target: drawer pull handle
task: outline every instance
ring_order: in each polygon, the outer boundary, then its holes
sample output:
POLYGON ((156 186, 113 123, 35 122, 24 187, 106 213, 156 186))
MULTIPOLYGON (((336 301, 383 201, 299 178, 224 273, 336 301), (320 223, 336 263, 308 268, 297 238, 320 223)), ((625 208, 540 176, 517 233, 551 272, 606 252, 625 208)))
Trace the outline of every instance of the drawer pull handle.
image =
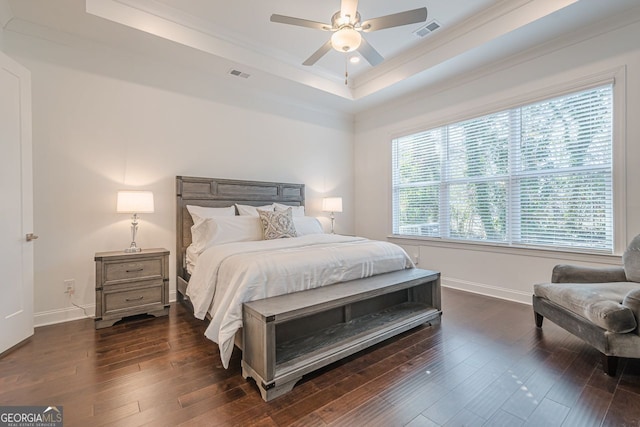
POLYGON ((135 301, 139 301, 143 299, 145 297, 141 296, 140 297, 134 298, 126 298, 125 301, 128 302, 135 301))
POLYGON ((142 267, 134 269, 127 269, 126 271, 127 273, 143 271, 144 268, 142 267))

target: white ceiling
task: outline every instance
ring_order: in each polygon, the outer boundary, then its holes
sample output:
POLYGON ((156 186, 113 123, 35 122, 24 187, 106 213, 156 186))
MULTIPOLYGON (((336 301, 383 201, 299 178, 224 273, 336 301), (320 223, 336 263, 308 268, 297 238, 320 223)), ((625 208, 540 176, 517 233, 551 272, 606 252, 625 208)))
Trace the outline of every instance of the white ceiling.
POLYGON ((366 33, 365 37, 386 60, 374 68, 362 60, 358 65, 348 64, 348 86, 344 81, 347 54, 331 51, 310 68, 301 63, 329 39, 329 32, 269 22, 272 13, 329 23, 332 15, 340 9, 340 0, 226 0, 9 0, 13 17, 6 26, 7 30, 25 33, 36 32, 36 26, 134 52, 165 58, 169 56, 185 65, 204 69, 215 78, 235 79, 232 84, 239 84, 344 112, 358 112, 424 87, 435 84, 450 76, 477 68, 587 26, 595 25, 633 9, 635 14, 640 6, 640 0, 397 0, 359 0, 358 11, 364 20, 426 6, 428 10, 427 22, 366 33), (435 19, 442 27, 424 38, 416 36, 415 31, 435 19), (251 75, 247 80, 226 75, 232 68, 251 75))

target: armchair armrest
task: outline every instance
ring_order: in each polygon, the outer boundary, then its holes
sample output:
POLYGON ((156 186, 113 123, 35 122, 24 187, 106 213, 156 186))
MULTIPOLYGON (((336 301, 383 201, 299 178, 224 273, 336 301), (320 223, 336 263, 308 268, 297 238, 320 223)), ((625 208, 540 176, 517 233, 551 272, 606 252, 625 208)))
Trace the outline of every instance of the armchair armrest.
POLYGON ((620 282, 624 282, 628 281, 622 266, 618 267, 607 267, 599 268, 560 264, 554 267, 552 274, 552 283, 597 283, 620 282))
MULTIPOLYGON (((627 307, 633 312, 636 319, 636 324, 640 325, 640 283, 639 287, 629 292, 625 297, 622 304, 627 307)), ((640 326, 634 330, 640 336, 640 326)))

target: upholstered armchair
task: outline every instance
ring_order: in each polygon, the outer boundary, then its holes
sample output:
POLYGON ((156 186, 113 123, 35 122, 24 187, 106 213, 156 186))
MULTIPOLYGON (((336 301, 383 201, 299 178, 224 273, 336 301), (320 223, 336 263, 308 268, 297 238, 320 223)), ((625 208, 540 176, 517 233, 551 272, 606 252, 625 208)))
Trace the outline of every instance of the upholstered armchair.
POLYGON ((632 358, 640 358, 640 236, 636 236, 623 255, 623 267, 597 268, 566 265, 557 265, 553 270, 551 283, 538 284, 534 285, 533 308, 537 327, 541 327, 545 317, 594 347, 602 353, 602 362, 605 373, 615 377, 619 357, 632 358))

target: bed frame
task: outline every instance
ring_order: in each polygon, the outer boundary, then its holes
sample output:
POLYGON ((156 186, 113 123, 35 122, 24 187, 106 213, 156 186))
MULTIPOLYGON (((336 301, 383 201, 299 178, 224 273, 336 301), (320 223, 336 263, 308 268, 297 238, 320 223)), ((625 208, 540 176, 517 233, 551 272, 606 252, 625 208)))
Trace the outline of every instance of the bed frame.
MULTIPOLYGON (((306 374, 417 326, 427 323, 433 325, 441 322, 440 272, 413 268, 264 299, 243 304, 243 326, 241 334, 236 334, 235 344, 242 350, 242 376, 254 379, 264 400, 269 401, 289 391, 306 374)), ((259 206, 275 202, 295 206, 304 205, 304 184, 228 180, 177 176, 177 276, 178 299, 190 306, 185 290, 189 279, 186 269, 185 252, 191 241, 190 227, 193 223, 185 205, 216 207, 228 207, 235 203, 259 206)))

